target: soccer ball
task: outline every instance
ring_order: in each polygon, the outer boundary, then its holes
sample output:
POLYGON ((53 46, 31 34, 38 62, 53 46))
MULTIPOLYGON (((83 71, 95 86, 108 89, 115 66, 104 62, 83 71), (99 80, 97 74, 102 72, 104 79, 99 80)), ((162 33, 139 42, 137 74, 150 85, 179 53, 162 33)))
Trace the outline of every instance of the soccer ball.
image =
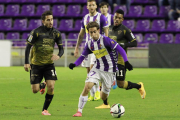
POLYGON ((110 113, 113 117, 118 118, 119 118, 124 115, 125 111, 125 109, 121 104, 117 103, 117 104, 112 105, 110 109, 110 113))

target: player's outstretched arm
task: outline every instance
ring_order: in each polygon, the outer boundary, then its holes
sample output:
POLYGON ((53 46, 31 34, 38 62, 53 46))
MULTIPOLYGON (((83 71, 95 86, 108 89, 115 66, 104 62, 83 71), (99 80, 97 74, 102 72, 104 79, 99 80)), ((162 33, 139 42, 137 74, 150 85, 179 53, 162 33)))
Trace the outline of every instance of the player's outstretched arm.
POLYGON ((71 63, 69 64, 69 68, 73 70, 73 68, 80 65, 84 59, 85 58, 82 54, 75 62, 76 63, 71 63))
POLYGON ((131 70, 133 70, 133 66, 128 62, 127 56, 125 51, 121 46, 117 44, 116 48, 115 48, 117 52, 118 50, 118 54, 119 52, 123 58, 125 63, 125 67, 130 71, 131 70))
POLYGON ((74 56, 77 57, 79 52, 79 47, 83 40, 85 32, 85 29, 82 28, 80 31, 80 33, 79 33, 76 45, 74 52, 74 56))

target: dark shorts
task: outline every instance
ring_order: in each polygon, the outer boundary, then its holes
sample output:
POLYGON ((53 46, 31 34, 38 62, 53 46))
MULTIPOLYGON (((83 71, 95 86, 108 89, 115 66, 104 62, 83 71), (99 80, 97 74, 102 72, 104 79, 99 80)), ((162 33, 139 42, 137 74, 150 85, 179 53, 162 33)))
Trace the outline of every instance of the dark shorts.
POLYGON ((57 80, 56 72, 55 69, 54 64, 45 65, 43 66, 33 65, 31 64, 30 79, 30 83, 32 84, 36 84, 41 83, 41 82, 44 76, 45 80, 57 80))
POLYGON ((124 65, 118 64, 117 63, 118 69, 118 71, 116 73, 116 80, 123 81, 125 80, 126 70, 124 65))

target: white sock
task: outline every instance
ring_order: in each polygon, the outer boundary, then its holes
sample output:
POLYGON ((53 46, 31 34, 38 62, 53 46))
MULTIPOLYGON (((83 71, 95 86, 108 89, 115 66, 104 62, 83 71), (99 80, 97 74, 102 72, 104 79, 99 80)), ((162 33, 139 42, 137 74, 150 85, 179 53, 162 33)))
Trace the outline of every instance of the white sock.
POLYGON ((95 85, 91 88, 90 93, 90 94, 93 98, 96 91, 95 85))
POLYGON ((79 100, 78 107, 78 111, 82 113, 82 111, 88 99, 88 96, 84 96, 80 95, 79 100))
POLYGON ((97 91, 94 92, 99 91, 100 91, 99 87, 99 83, 98 81, 96 85, 93 86, 95 86, 95 90, 97 91))

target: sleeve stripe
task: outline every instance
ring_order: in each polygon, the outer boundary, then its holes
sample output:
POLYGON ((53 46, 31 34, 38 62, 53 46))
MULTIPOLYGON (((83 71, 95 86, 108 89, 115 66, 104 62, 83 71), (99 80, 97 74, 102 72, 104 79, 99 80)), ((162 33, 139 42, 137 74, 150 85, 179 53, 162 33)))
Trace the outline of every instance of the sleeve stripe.
POLYGON ((87 56, 85 56, 81 54, 81 56, 85 57, 87 56))
POLYGON ((64 45, 62 44, 57 44, 60 45, 64 45))
POLYGON ((131 42, 135 41, 137 39, 133 39, 131 42))
POLYGON ((33 44, 27 41, 28 44, 33 45, 33 44))
POLYGON ((117 47, 118 43, 114 46, 113 50, 114 49, 117 47))

